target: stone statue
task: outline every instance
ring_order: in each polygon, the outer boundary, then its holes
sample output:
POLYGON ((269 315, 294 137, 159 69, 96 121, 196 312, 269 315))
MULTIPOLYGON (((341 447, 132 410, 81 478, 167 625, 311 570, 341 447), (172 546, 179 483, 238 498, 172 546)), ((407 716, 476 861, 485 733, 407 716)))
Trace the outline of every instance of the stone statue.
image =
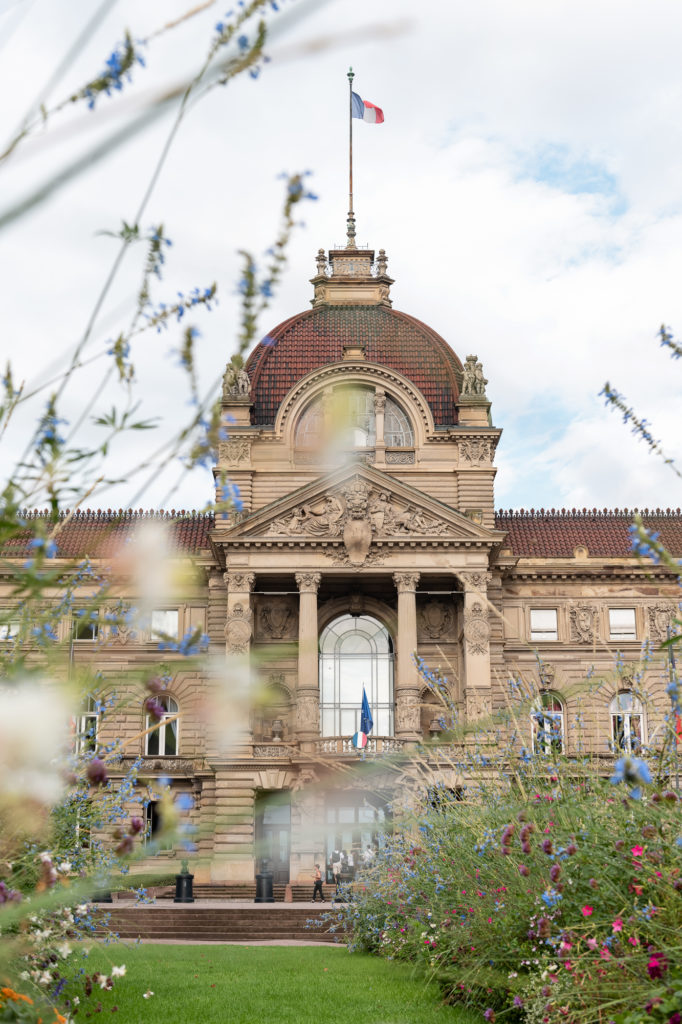
POLYGON ((480 397, 486 397, 485 390, 488 380, 484 377, 482 364, 476 355, 468 355, 463 368, 463 376, 462 395, 466 395, 480 397))
POLYGON ((223 398, 245 398, 249 396, 251 387, 250 379, 246 370, 242 368, 236 369, 228 363, 223 380, 223 398))

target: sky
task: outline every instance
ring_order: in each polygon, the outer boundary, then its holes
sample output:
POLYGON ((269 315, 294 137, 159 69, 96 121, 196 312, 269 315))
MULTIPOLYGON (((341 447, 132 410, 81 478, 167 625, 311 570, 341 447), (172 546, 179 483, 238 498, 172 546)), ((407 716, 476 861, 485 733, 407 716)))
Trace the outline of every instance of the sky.
MULTIPOLYGON (((219 377, 236 345, 241 248, 250 251, 261 266, 277 232, 283 197, 282 172, 311 171, 306 181, 319 199, 302 204, 283 281, 260 323, 260 333, 309 306, 316 250, 343 242, 347 201, 347 68, 354 66, 356 92, 385 110, 383 126, 354 123, 354 173, 358 242, 388 252, 394 307, 429 323, 463 359, 474 352, 484 364, 494 424, 504 429, 497 456, 496 507, 681 507, 682 481, 638 440, 598 395, 608 380, 649 423, 668 456, 682 463, 679 398, 682 369, 659 344, 656 332, 663 321, 682 336, 682 73, 682 7, 667 0, 477 0, 425 0, 417 6, 402 0, 284 0, 268 15, 270 60, 256 79, 244 76, 197 101, 182 122, 140 222, 143 229, 161 223, 173 243, 153 295, 155 305, 217 281, 219 305, 191 318, 201 334, 196 355, 201 390, 219 377)), ((56 5, 46 0, 0 0, 0 147, 9 142, 38 97, 50 109, 96 75, 127 29, 145 45, 146 67, 135 67, 133 81, 89 111, 82 100, 53 115, 0 166, 0 215, 136 115, 154 97, 198 70, 229 1, 211 3, 173 29, 154 33, 197 6, 192 0, 111 0, 106 15, 72 59, 65 58, 97 5, 91 0, 56 5)), ((118 250, 106 233, 133 221, 177 109, 171 105, 165 115, 0 231, 3 356, 34 397, 20 405, 1 442, 2 476, 11 471, 58 375, 82 335, 118 250)), ((83 505, 201 508, 212 495, 209 469, 184 473, 178 462, 159 471, 134 472, 134 468, 191 414, 177 352, 180 328, 141 335, 133 347, 140 418, 159 418, 159 430, 120 439, 106 476, 83 505)), ((143 250, 131 246, 102 306, 85 355, 98 357, 76 375, 64 394, 63 416, 73 426, 106 368, 111 340, 129 320, 142 270, 143 250)), ((98 416, 125 400, 124 390, 113 380, 93 404, 98 416)), ((98 439, 98 428, 88 418, 74 435, 78 444, 98 439)))

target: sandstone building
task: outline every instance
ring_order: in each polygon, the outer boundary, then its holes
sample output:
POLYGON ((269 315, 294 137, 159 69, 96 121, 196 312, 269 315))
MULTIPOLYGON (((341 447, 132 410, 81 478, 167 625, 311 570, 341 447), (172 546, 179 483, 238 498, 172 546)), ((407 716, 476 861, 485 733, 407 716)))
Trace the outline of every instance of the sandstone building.
MULTIPOLYGON (((665 709, 665 663, 659 654, 640 668, 642 643, 659 644, 677 611, 678 586, 666 568, 641 564, 631 555, 627 512, 588 511, 495 512, 495 455, 501 432, 492 419, 483 368, 476 356, 458 357, 446 341, 422 322, 393 308, 385 253, 352 247, 318 253, 311 308, 274 328, 251 354, 244 373, 226 375, 222 403, 230 437, 220 445, 219 465, 239 487, 244 512, 221 520, 208 515, 79 512, 59 532, 59 556, 88 555, 103 565, 140 518, 166 522, 179 560, 191 558, 200 572, 173 605, 153 610, 152 627, 180 638, 197 625, 208 634, 212 652, 233 654, 236 667, 249 659, 260 684, 260 698, 235 726, 230 745, 220 745, 219 726, 198 712, 208 682, 176 652, 163 654, 169 669, 166 709, 181 716, 146 737, 142 690, 129 676, 159 662, 153 633, 107 629, 104 619, 62 623, 63 637, 73 635, 73 660, 98 666, 112 687, 122 686, 128 703, 115 717, 97 722, 93 704, 83 715, 102 743, 116 734, 135 739, 123 762, 140 755, 144 778, 170 777, 174 788, 193 793, 200 871, 213 879, 252 879, 262 856, 268 856, 278 881, 309 879, 314 861, 327 861, 333 847, 366 849, 387 813, 383 798, 350 788, 315 785, 330 764, 356 763, 350 738, 358 729, 363 684, 375 719, 365 757, 377 759, 439 735, 443 708, 417 671, 413 652, 447 676, 450 698, 462 721, 484 721, 509 702, 510 681, 520 676, 538 686, 540 705, 556 716, 557 740, 569 754, 585 743, 607 762, 615 749, 655 741, 665 709)), ((675 555, 682 555, 682 517, 678 511, 649 513, 645 520, 675 555)), ((523 721, 529 747, 534 741, 530 716, 523 721)))

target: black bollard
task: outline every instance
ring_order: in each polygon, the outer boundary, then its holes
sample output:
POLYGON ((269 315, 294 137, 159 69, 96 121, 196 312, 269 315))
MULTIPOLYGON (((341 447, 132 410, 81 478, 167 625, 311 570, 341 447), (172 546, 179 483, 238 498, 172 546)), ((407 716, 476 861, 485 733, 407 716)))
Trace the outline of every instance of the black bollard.
POLYGON ((189 873, 187 860, 182 860, 181 873, 176 875, 176 889, 174 903, 194 903, 193 890, 193 881, 194 875, 189 873))
POLYGON ((273 887, 273 872, 264 870, 256 875, 256 892, 255 903, 269 903, 274 902, 273 887))

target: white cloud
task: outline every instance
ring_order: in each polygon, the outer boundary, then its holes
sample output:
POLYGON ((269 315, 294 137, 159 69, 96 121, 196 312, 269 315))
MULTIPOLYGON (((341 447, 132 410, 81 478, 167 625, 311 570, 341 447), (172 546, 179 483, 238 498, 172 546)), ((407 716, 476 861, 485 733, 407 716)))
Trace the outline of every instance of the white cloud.
MULTIPOLYGON (((496 424, 505 428, 499 456, 498 505, 681 504, 679 483, 632 439, 595 397, 607 378, 676 446, 680 368, 658 349, 654 333, 662 319, 682 329, 679 183, 682 142, 677 125, 682 10, 664 0, 646 4, 597 0, 454 3, 432 0, 417 11, 405 0, 394 0, 389 8, 348 0, 319 6, 272 49, 273 61, 259 81, 241 80, 201 101, 180 130, 142 223, 163 221, 174 242, 158 300, 218 279, 220 304, 214 313, 193 318, 202 333, 199 369, 203 387, 224 368, 236 336, 238 248, 261 254, 275 236, 281 197, 280 170, 312 169, 319 200, 301 213, 308 225, 292 240, 289 271, 262 330, 308 306, 315 251, 343 238, 347 187, 345 69, 352 62, 360 95, 384 107, 387 122, 379 128, 356 124, 355 169, 359 240, 388 249, 395 307, 420 317, 442 333, 462 358, 472 350, 483 359, 496 424), (324 33, 335 46, 303 60, 277 60, 278 49, 324 33), (360 44, 364 24, 408 20, 413 26, 401 35, 360 44)), ((115 252, 115 243, 94 233, 132 218, 170 123, 168 116, 0 236, 0 254, 4 275, 3 327, 18 378, 45 380, 81 333, 115 252)), ((120 97, 100 100, 95 115, 69 109, 62 119, 77 134, 20 151, 3 173, 0 206, 34 186, 84 148, 82 123, 101 134, 118 124, 115 105, 133 103, 137 92, 175 81, 197 64, 221 8, 216 6, 148 47, 148 65, 120 97)), ((61 10, 37 0, 5 46, 0 76, 4 102, 0 136, 6 138, 85 20, 85 0, 61 10)), ((54 93, 65 96, 100 68, 126 24, 138 38, 188 9, 184 2, 122 0, 54 93)), ((136 344, 144 416, 163 415, 169 430, 186 412, 181 373, 165 349, 176 342, 172 332, 136 344)), ((138 288, 141 253, 130 252, 104 307, 91 352, 103 351, 138 288)), ((171 505, 200 506, 210 494, 210 473, 185 480, 171 505)), ((66 397, 69 418, 96 385, 96 365, 66 397)), ((136 436, 114 463, 123 477, 148 440, 136 436)), ((157 480, 138 504, 160 503, 178 468, 157 480)), ((93 503, 128 504, 136 488, 120 484, 93 503)), ((7 439, 15 455, 31 419, 21 413, 7 439)), ((121 391, 112 386, 97 406, 106 409, 121 391)))

